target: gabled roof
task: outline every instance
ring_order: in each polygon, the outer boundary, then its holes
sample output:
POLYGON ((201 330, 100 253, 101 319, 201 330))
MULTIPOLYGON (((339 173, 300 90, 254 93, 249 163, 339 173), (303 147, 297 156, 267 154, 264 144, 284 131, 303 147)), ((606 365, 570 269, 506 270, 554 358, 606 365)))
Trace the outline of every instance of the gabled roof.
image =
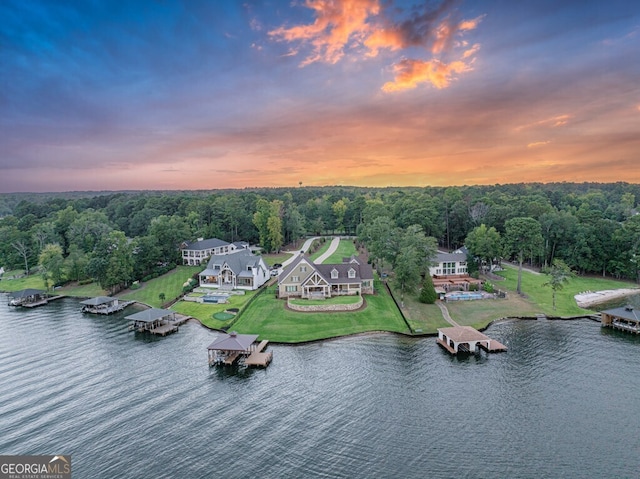
POLYGON ((28 297, 40 295, 44 294, 45 292, 44 290, 34 289, 25 289, 23 290, 18 291, 11 293, 9 293, 10 296, 16 299, 28 298, 28 297))
POLYGON ((127 316, 124 318, 131 321, 148 322, 152 322, 174 314, 174 311, 169 310, 165 309, 154 308, 150 308, 139 312, 132 315, 127 316))
POLYGON ((620 307, 607 310, 601 311, 601 313, 632 321, 640 322, 640 310, 635 309, 629 305, 624 307, 620 307))
POLYGON ((467 256, 464 252, 452 253, 445 253, 439 252, 436 256, 436 263, 449 262, 463 262, 467 261, 467 256))
POLYGON ((247 248, 249 247, 249 243, 244 241, 237 241, 230 244, 234 245, 237 249, 242 249, 247 248))
POLYGON ((278 283, 284 282, 284 281, 291 272, 303 261, 312 268, 309 273, 303 280, 303 282, 315 271, 317 271, 316 265, 303 255, 299 255, 293 262, 288 265, 278 277, 278 283))
POLYGON ((98 297, 92 298, 81 302, 81 304, 91 306, 97 306, 99 305, 113 303, 111 302, 117 301, 117 298, 110 297, 104 296, 100 296, 98 297))
POLYGON ((223 240, 216 238, 212 238, 210 239, 201 240, 193 242, 187 242, 184 249, 189 250, 204 250, 211 249, 223 246, 229 245, 229 243, 223 240))
POLYGON ((312 269, 310 273, 307 277, 301 279, 300 283, 305 283, 314 271, 318 273, 328 284, 341 283, 356 283, 365 280, 373 280, 373 269, 369 264, 355 257, 347 258, 350 261, 355 258, 355 261, 338 264, 315 264, 301 255, 288 266, 279 277, 279 283, 283 283, 290 273, 304 260, 312 269), (338 278, 331 278, 331 272, 334 268, 338 273, 338 278), (351 268, 355 271, 355 278, 349 278, 348 273, 351 268))
POLYGON ((247 351, 253 343, 257 339, 259 335, 253 335, 239 334, 235 332, 231 332, 230 334, 221 334, 209 345, 207 349, 212 350, 239 351, 247 351))
POLYGON ((220 273, 220 270, 213 271, 213 266, 216 264, 222 265, 226 264, 232 272, 238 275, 244 271, 246 271, 249 266, 253 268, 261 267, 261 257, 255 255, 247 249, 243 249, 229 253, 218 255, 213 255, 209 260, 206 270, 199 274, 203 275, 220 273))

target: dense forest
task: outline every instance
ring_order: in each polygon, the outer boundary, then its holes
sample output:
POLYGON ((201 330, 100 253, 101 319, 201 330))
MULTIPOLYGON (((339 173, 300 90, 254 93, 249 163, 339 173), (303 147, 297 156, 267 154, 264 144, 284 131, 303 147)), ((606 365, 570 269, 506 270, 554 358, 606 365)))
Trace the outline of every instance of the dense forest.
POLYGON ((179 246, 184 241, 214 237, 229 241, 242 240, 261 245, 265 251, 275 251, 307 235, 342 234, 356 235, 378 259, 398 258, 409 236, 432 239, 441 249, 452 250, 466 244, 479 264, 497 259, 519 259, 536 266, 550 265, 559 258, 579 274, 596 274, 639 281, 640 216, 637 212, 640 184, 555 183, 550 184, 516 184, 487 186, 380 188, 338 187, 261 188, 238 190, 141 192, 89 192, 0 195, 0 266, 9 269, 37 270, 49 285, 72 281, 98 280, 105 288, 121 287, 180 261, 179 246))

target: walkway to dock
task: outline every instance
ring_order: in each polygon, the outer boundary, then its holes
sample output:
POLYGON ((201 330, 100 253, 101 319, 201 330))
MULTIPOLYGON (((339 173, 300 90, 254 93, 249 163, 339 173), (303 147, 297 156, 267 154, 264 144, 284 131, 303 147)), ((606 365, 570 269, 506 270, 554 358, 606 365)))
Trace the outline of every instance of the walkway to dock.
POLYGON ((268 340, 262 340, 259 344, 244 361, 246 366, 259 366, 264 367, 268 366, 272 359, 272 352, 262 352, 268 344, 268 340))
POLYGON ((446 306, 442 301, 436 301, 436 303, 440 309, 445 320, 446 321, 453 326, 455 326, 456 327, 460 325, 452 319, 446 306))

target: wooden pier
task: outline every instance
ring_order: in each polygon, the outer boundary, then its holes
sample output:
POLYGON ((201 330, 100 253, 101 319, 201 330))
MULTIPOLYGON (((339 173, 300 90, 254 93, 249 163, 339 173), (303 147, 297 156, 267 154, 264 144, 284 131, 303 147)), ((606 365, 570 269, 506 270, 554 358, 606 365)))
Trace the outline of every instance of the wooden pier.
POLYGON ((272 359, 272 352, 263 352, 268 344, 268 340, 262 340, 259 344, 244 361, 245 365, 249 366, 260 367, 265 367, 269 365, 272 359))
POLYGON ((507 351, 507 347, 501 343, 468 326, 454 326, 456 327, 438 328, 438 336, 437 343, 451 354, 466 353, 475 352, 478 347, 490 353, 507 351))
POLYGON ((52 301, 60 299, 64 297, 63 295, 49 296, 46 291, 35 289, 26 289, 10 293, 11 299, 8 304, 10 306, 32 308, 45 305, 52 301))

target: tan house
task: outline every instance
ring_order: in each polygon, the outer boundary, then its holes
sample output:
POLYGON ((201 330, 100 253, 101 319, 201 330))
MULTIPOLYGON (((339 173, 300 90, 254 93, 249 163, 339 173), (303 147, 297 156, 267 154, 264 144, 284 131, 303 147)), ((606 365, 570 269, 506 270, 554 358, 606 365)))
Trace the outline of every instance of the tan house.
POLYGON ((290 297, 299 297, 312 299, 319 298, 327 298, 340 295, 352 295, 373 294, 373 271, 370 265, 360 258, 354 256, 344 259, 342 264, 314 264, 308 257, 300 256, 279 275, 278 286, 279 297, 283 298, 290 297))
POLYGON ((183 265, 199 265, 207 262, 211 256, 231 253, 238 250, 247 249, 249 245, 245 242, 239 242, 229 243, 223 240, 216 238, 205 239, 201 238, 194 242, 185 242, 181 245, 183 265))

